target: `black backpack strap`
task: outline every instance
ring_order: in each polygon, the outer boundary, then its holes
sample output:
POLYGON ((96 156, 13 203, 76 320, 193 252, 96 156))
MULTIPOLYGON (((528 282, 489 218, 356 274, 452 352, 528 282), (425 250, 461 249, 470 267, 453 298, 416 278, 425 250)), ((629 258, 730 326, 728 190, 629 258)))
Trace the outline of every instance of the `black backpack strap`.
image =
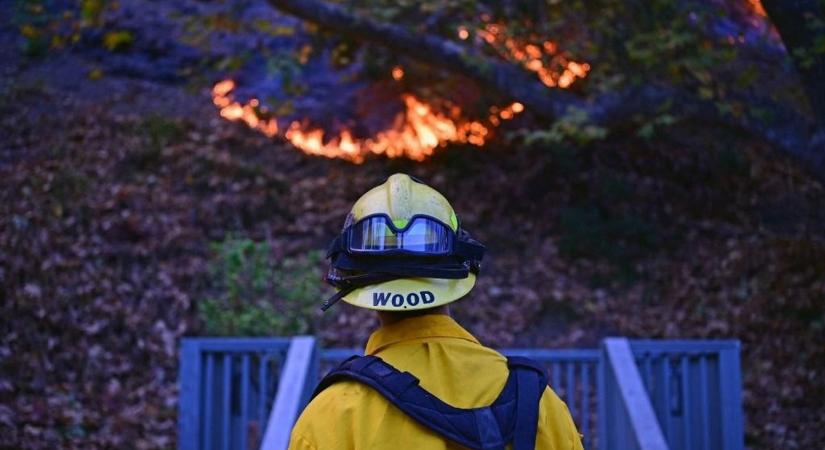
POLYGON ((322 380, 313 394, 313 398, 330 385, 341 380, 356 380, 371 387, 383 395, 387 400, 413 419, 442 436, 465 447, 481 450, 503 450, 508 443, 514 442, 514 450, 533 449, 538 417, 538 405, 546 380, 543 369, 535 363, 524 358, 509 358, 510 375, 501 393, 492 405, 480 408, 460 409, 447 404, 419 386, 419 380, 408 372, 402 372, 375 356, 355 356, 345 361, 322 380))
POLYGON ((517 402, 516 421, 513 445, 513 450, 534 450, 535 446, 538 423, 539 409, 539 404, 547 383, 546 373, 542 367, 532 360, 521 357, 509 357, 508 362, 511 372, 516 374, 517 383, 517 402))

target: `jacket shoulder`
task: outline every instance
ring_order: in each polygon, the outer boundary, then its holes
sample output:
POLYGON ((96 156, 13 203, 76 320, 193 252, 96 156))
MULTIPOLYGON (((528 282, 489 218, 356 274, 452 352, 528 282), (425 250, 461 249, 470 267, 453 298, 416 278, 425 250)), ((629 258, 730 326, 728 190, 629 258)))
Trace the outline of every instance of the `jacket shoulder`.
POLYGON ((362 408, 366 401, 373 397, 381 397, 376 393, 370 387, 354 380, 341 380, 332 384, 318 394, 306 407, 300 417, 298 424, 303 418, 308 420, 314 417, 322 417, 328 420, 332 417, 338 418, 352 413, 358 408, 362 408))
POLYGON ((567 406, 549 386, 545 389, 540 402, 539 421, 540 426, 537 432, 536 448, 549 449, 582 450, 581 436, 578 431, 567 406))
POLYGON ((360 427, 358 422, 363 420, 365 411, 383 411, 389 406, 388 402, 379 394, 360 382, 348 380, 342 380, 331 385, 318 394, 306 407, 301 414, 292 430, 290 441, 290 450, 316 449, 331 450, 354 448, 350 445, 344 443, 351 443, 358 438, 353 435, 360 427))

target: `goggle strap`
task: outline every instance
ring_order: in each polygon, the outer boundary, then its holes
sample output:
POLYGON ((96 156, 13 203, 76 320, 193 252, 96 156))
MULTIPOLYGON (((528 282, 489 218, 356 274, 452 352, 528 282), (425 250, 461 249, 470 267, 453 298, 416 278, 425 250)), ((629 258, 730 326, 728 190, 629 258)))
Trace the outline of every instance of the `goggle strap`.
POLYGON ((453 253, 466 261, 480 261, 483 257, 486 249, 483 245, 468 237, 465 239, 464 235, 460 239, 456 240, 453 253))
POLYGON ((397 262, 384 259, 366 260, 362 258, 355 258, 343 253, 334 258, 332 264, 334 268, 341 270, 363 272, 367 274, 385 274, 398 275, 402 277, 412 277, 457 279, 466 278, 470 270, 463 262, 450 261, 432 262, 411 261, 397 262))
POLYGON ((338 235, 331 241, 327 248, 327 253, 325 257, 330 258, 336 254, 344 251, 345 250, 343 246, 342 235, 338 235))

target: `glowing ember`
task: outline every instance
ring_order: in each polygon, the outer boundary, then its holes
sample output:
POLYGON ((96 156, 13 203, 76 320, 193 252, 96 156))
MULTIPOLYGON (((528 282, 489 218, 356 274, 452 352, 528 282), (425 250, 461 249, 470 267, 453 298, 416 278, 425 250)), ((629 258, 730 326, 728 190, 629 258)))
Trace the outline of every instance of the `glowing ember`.
POLYGON ((748 0, 748 2, 750 6, 751 11, 760 16, 764 17, 768 16, 762 5, 761 0, 748 0))
POLYGON ((395 66, 392 70, 391 74, 393 78, 397 81, 402 79, 404 75, 404 73, 403 68, 399 66, 395 66))
MULTIPOLYGON (((519 102, 497 110, 498 116, 492 114, 489 123, 461 119, 461 109, 453 106, 449 117, 433 110, 430 106, 411 95, 407 94, 402 97, 406 109, 395 118, 391 127, 368 139, 358 139, 347 129, 334 136, 327 136, 323 130, 310 127, 297 121, 291 122, 283 133, 283 137, 305 153, 333 158, 343 158, 360 164, 368 154, 380 154, 393 158, 401 156, 420 161, 433 154, 434 150, 449 143, 467 143, 482 147, 488 138, 491 128, 521 112, 525 108, 519 102)), ((264 116, 258 108, 260 102, 255 98, 244 104, 232 100, 231 93, 236 86, 233 80, 225 80, 216 84, 212 91, 213 103, 219 108, 221 116, 229 120, 245 122, 249 127, 272 137, 280 134, 277 118, 264 116)), ((400 76, 393 69, 393 78, 403 77, 403 70, 399 66, 400 76)))
POLYGON ((260 118, 256 109, 259 103, 257 99, 253 99, 244 106, 236 102, 232 102, 228 95, 234 87, 234 82, 230 80, 225 80, 216 84, 213 88, 213 103, 220 108, 220 115, 226 119, 235 121, 240 120, 244 121, 249 127, 260 131, 264 134, 270 137, 277 135, 278 131, 277 121, 273 118, 265 119, 260 118))
MULTIPOLYGON (((557 87, 566 88, 572 85, 577 78, 585 78, 590 69, 590 64, 569 60, 567 54, 559 53, 557 44, 551 41, 542 41, 541 46, 531 43, 523 43, 505 35, 504 26, 493 23, 486 23, 484 28, 477 31, 478 35, 486 42, 492 46, 502 55, 519 61, 526 69, 536 73, 541 82, 549 87, 557 87), (552 70, 551 67, 560 67, 564 70, 552 70)), ((462 28, 459 28, 459 37, 462 37, 462 28)))

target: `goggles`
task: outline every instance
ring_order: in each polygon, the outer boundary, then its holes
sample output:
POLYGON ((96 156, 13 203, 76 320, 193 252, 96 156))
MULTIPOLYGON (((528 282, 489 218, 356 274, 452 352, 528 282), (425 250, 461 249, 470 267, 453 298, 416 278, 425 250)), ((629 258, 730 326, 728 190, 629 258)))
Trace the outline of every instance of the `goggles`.
POLYGON ((361 219, 356 223, 345 226, 343 232, 330 243, 326 256, 332 261, 327 281, 341 290, 322 304, 321 310, 326 310, 341 298, 359 287, 402 278, 420 277, 427 278, 458 279, 467 278, 470 273, 478 273, 485 250, 484 246, 471 238, 467 232, 460 228, 456 231, 446 224, 430 216, 416 215, 402 223, 394 222, 387 214, 374 214, 361 219))
POLYGON ((447 225, 432 217, 424 215, 417 215, 412 217, 404 223, 393 222, 387 214, 377 214, 366 217, 347 227, 341 235, 341 246, 348 253, 354 255, 369 255, 404 254, 424 256, 443 256, 452 254, 458 238, 457 234, 447 225))

